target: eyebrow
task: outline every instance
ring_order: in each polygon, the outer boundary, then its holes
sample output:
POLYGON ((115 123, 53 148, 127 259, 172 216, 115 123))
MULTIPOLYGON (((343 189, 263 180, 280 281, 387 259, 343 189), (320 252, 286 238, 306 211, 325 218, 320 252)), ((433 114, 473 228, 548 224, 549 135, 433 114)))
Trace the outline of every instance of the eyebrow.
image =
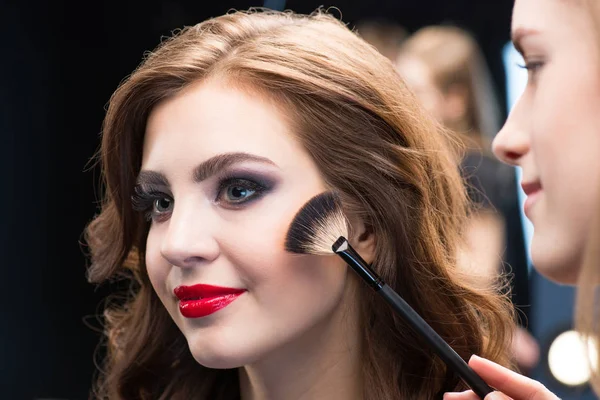
POLYGON ((143 186, 166 187, 170 186, 166 177, 162 174, 158 172, 152 171, 141 171, 138 176, 136 180, 136 185, 143 186))
POLYGON ((274 162, 267 158, 243 152, 237 152, 235 153, 226 153, 217 155, 203 162, 194 169, 193 177, 195 182, 200 182, 216 174, 220 171, 233 165, 244 162, 255 162, 277 166, 274 162))
POLYGON ((513 44, 517 51, 523 55, 523 49, 521 43, 524 37, 538 33, 538 31, 521 27, 519 27, 512 32, 511 37, 513 44))
MULTIPOLYGON (((243 152, 236 152, 232 153, 225 153, 214 156, 203 162, 193 169, 193 180, 196 182, 201 182, 216 174, 222 170, 242 162, 255 162, 277 166, 274 162, 267 158, 243 152)), ((162 186, 170 186, 165 176, 161 173, 154 171, 141 171, 136 180, 137 185, 162 186)))

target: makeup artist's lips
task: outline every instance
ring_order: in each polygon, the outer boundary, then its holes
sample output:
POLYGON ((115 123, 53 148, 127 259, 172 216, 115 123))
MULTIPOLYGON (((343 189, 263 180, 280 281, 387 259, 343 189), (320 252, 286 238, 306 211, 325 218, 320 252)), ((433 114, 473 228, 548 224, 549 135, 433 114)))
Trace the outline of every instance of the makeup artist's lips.
POLYGON ((187 318, 199 318, 207 316, 227 306, 245 292, 245 289, 232 288, 212 286, 212 285, 197 284, 192 286, 179 286, 174 289, 174 294, 179 300, 179 309, 182 315, 187 318))
POLYGON ((524 212, 527 217, 531 219, 530 215, 530 211, 533 206, 538 198, 542 191, 542 187, 540 181, 536 181, 532 182, 522 182, 521 186, 524 192, 527 196, 524 206, 524 212))

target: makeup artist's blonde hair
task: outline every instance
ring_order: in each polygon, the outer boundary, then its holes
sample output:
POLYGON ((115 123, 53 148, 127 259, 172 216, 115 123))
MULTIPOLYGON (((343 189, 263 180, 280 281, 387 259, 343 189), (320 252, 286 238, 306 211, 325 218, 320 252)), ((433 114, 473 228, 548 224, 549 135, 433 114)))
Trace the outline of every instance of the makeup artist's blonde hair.
MULTIPOLYGON (((389 285, 398 291, 465 360, 475 353, 508 366, 508 352, 513 325, 512 307, 507 296, 472 289, 455 266, 455 253, 467 207, 466 193, 459 172, 451 135, 423 113, 389 61, 335 18, 320 10, 309 16, 288 13, 251 11, 231 13, 182 30, 163 42, 112 95, 104 123, 101 152, 105 194, 101 212, 88 226, 86 236, 91 252, 90 282, 102 282, 121 275, 133 282, 127 300, 106 310, 107 355, 95 394, 98 398, 225 399, 240 397, 236 370, 212 370, 195 363, 184 339, 150 285, 144 259, 148 223, 131 209, 131 196, 140 167, 146 121, 153 107, 199 79, 218 79, 275 99, 290 120, 290 127, 317 164, 326 183, 340 193, 347 210, 360 216, 376 238, 376 255, 373 266, 389 285)), ((438 398, 442 392, 464 388, 458 378, 429 350, 428 346, 363 284, 358 295, 361 307, 364 398, 373 400, 438 398)))
MULTIPOLYGON (((600 198, 597 198, 597 206, 586 248, 579 278, 576 303, 576 328, 585 336, 588 345, 592 346, 594 360, 589 360, 591 366, 595 365, 600 366, 600 249, 600 198)), ((582 0, 594 20, 596 41, 597 40, 598 57, 600 57, 600 0, 582 0)), ((597 368, 592 370, 591 384, 597 394, 600 394, 600 372, 597 368)), ((600 75, 600 62, 597 66, 600 75)), ((600 127, 598 127, 598 132, 600 136, 600 127)))

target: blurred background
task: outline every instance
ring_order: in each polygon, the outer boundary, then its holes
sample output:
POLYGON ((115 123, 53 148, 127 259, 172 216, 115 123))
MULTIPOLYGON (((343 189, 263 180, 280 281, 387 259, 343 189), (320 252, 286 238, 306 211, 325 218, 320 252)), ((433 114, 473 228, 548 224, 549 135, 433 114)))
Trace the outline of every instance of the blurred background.
POLYGON ((510 23, 513 1, 448 0, 342 0, 326 3, 305 0, 285 1, 111 1, 87 3, 59 1, 17 2, 2 0, 0 4, 0 28, 3 39, 0 67, 0 175, 2 182, 0 237, 1 264, 0 399, 87 399, 95 368, 94 361, 100 339, 98 315, 111 286, 94 287, 85 280, 86 262, 81 233, 97 210, 98 172, 89 164, 99 145, 99 135, 106 104, 119 83, 138 65, 144 55, 174 30, 235 9, 263 6, 309 14, 320 6, 335 6, 341 18, 394 63, 407 83, 431 113, 448 127, 462 133, 468 151, 463 162, 464 175, 472 186, 471 195, 482 206, 471 218, 469 247, 464 252, 465 267, 482 276, 481 284, 486 285, 486 278, 501 271, 511 274, 514 301, 523 325, 514 345, 523 372, 543 382, 564 399, 592 399, 582 361, 577 361, 577 348, 569 341, 573 306, 573 290, 547 282, 532 270, 526 249, 532 230, 520 211, 521 194, 518 187, 518 170, 498 164, 490 153, 490 143, 526 83, 526 72, 518 68, 519 57, 510 44, 510 23))

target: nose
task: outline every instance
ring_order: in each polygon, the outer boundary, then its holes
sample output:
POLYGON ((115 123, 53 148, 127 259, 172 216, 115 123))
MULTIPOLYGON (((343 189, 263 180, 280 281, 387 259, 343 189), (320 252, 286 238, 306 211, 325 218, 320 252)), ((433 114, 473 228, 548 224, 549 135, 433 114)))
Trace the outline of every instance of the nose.
POLYGON ((502 128, 495 138, 492 144, 493 151, 496 157, 503 162, 510 165, 518 166, 522 157, 526 155, 530 149, 530 144, 529 137, 526 126, 526 116, 524 113, 523 97, 521 97, 511 112, 502 128))
POLYGON ((195 204, 186 205, 176 203, 167 224, 166 232, 161 244, 161 254, 171 265, 183 268, 187 268, 208 263, 215 260, 220 254, 219 246, 214 235, 215 217, 208 204, 203 205, 195 204))

